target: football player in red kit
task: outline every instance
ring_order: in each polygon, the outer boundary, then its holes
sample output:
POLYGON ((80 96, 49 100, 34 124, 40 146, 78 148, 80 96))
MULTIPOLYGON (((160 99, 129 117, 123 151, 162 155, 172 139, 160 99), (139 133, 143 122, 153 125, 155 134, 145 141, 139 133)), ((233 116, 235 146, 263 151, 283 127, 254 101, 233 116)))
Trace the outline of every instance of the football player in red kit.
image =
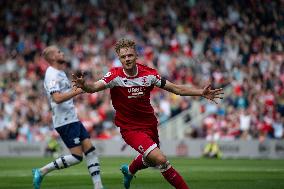
POLYGON ((149 167, 158 167, 166 180, 173 186, 178 189, 187 189, 189 188, 181 176, 172 166, 159 147, 159 139, 157 127, 158 122, 155 116, 153 108, 150 103, 150 93, 155 86, 181 96, 201 96, 217 103, 216 100, 222 98, 223 89, 211 89, 210 84, 203 89, 194 89, 184 85, 177 85, 161 77, 158 72, 154 69, 137 63, 137 55, 135 42, 131 40, 123 39, 116 43, 115 50, 123 67, 114 67, 100 80, 90 84, 86 83, 84 77, 73 75, 73 81, 75 86, 82 89, 88 93, 94 93, 105 89, 110 88, 111 99, 113 106, 116 111, 115 119, 115 123, 120 129, 121 134, 126 143, 136 150, 139 154, 130 165, 123 165, 121 169, 124 176, 124 187, 127 189, 130 187, 130 183, 135 173, 139 170, 149 167))

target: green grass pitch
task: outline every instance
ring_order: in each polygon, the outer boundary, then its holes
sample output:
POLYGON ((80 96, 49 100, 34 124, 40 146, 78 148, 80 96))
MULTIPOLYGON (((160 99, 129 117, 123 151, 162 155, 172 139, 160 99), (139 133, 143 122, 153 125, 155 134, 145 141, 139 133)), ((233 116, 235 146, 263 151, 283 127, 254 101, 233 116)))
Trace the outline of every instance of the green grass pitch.
MULTIPOLYGON (((284 189, 284 160, 222 160, 195 159, 179 158, 169 158, 172 164, 180 173, 189 185, 191 189, 275 189, 284 189)), ((48 158, 0 158, 0 189, 32 189, 32 184, 31 169, 46 164, 54 159, 48 158)), ((53 172, 44 178, 42 185, 42 189, 92 189, 92 184, 84 162, 80 164, 63 170, 53 172)), ((123 189, 122 182, 122 176, 119 169, 121 164, 130 162, 132 158, 119 158, 101 157, 101 163, 102 177, 104 185, 106 189, 123 189)), ((158 170, 152 168, 138 172, 131 185, 131 189, 170 189, 172 188, 162 177, 158 170)))

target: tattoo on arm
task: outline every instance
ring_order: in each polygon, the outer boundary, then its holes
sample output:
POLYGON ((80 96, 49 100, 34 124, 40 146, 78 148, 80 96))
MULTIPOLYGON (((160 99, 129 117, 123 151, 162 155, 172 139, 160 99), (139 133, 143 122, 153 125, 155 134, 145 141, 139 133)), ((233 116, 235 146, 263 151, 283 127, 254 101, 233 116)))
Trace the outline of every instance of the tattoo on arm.
POLYGON ((86 84, 85 83, 83 90, 88 93, 92 93, 96 92, 95 89, 94 85, 86 84))

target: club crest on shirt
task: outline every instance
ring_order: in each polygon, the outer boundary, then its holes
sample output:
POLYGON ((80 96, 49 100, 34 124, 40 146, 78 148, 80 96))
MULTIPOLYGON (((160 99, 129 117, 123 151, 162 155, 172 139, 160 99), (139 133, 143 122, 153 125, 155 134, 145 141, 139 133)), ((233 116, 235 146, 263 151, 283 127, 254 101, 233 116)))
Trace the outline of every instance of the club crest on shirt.
POLYGON ((104 77, 106 78, 111 76, 113 74, 111 72, 107 72, 104 77))
POLYGON ((148 81, 147 77, 145 75, 142 79, 142 82, 143 86, 149 86, 150 84, 148 81))

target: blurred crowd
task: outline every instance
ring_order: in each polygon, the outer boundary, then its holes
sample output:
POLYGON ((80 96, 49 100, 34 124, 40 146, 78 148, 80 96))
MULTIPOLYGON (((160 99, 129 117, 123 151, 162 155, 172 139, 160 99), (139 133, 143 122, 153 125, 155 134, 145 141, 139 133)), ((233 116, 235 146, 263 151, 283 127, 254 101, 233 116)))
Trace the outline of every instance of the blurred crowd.
MULTIPOLYGON (((39 54, 47 45, 56 44, 63 51, 68 59, 67 75, 80 71, 84 72, 89 81, 99 80, 112 67, 121 65, 112 47, 119 38, 128 38, 136 40, 140 63, 157 69, 162 76, 172 82, 200 88, 211 82, 213 88, 223 87, 225 91, 224 98, 218 105, 198 98, 180 97, 156 88, 152 94, 152 103, 161 123, 189 108, 194 108, 196 113, 206 115, 199 125, 189 125, 190 129, 188 136, 196 138, 201 137, 209 139, 240 139, 248 140, 254 138, 261 140, 269 138, 283 139, 284 95, 284 0, 180 0, 176 1, 152 0, 141 1, 129 0, 84 0, 59 0, 39 1, 17 0, 19 1, 0 1, 0 140, 42 141, 57 134, 52 129, 51 113, 43 87, 44 72, 48 65, 39 54)), ((85 94, 74 98, 78 114, 93 139, 116 139, 120 134, 112 121, 115 113, 112 107, 108 90, 93 94, 85 94)))

